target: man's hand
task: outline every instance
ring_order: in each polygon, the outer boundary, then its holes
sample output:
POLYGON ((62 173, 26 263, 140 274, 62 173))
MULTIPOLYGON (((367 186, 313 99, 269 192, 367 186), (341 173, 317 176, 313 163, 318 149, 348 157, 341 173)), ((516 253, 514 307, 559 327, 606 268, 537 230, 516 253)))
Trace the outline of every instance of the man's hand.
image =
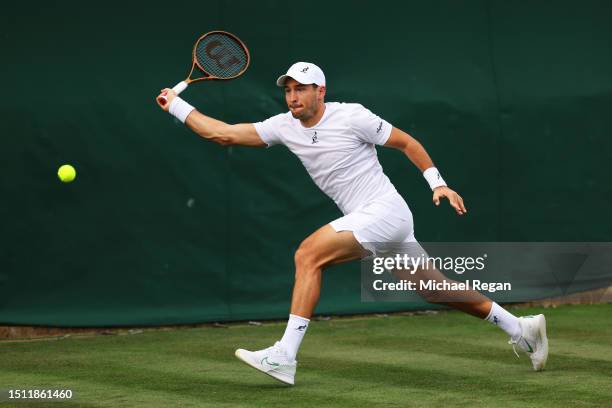
POLYGON ((168 88, 165 88, 160 91, 160 94, 156 97, 156 101, 159 107, 160 106, 164 111, 168 112, 170 105, 172 101, 176 96, 176 94, 173 90, 168 88), (166 100, 166 103, 162 104, 159 99, 163 96, 166 100))
POLYGON ((449 200, 450 204, 456 211, 458 215, 462 215, 468 212, 467 211, 464 205, 462 197, 457 193, 451 189, 445 186, 441 186, 434 189, 433 194, 433 201, 436 206, 439 206, 440 202, 440 199, 445 197, 449 200))

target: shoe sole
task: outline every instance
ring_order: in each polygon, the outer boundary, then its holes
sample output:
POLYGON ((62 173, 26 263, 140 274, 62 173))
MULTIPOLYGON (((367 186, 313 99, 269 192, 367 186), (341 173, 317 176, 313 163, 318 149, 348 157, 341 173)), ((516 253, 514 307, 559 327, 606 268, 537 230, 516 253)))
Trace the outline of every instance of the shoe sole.
POLYGON ((282 378, 287 376, 273 371, 264 371, 246 359, 242 357, 240 353, 240 349, 235 351, 235 355, 238 359, 246 364, 250 367, 275 379, 287 385, 294 385, 294 379, 290 378, 282 378))

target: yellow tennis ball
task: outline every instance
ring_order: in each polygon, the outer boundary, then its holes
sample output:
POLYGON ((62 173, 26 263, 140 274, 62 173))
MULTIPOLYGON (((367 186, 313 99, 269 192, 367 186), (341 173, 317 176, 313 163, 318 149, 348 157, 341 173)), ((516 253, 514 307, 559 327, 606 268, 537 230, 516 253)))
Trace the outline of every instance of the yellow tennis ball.
POLYGON ((69 165, 70 164, 66 164, 64 165, 63 165, 59 168, 57 173, 59 178, 62 182, 67 183, 72 182, 76 177, 76 171, 73 166, 69 165))

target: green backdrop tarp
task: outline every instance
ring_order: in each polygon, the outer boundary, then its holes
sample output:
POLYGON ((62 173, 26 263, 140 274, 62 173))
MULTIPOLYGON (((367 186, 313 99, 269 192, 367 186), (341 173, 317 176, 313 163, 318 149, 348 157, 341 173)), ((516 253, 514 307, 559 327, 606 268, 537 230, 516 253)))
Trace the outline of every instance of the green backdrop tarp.
MULTIPOLYGON (((3 90, 0 107, 2 141, 0 283, 0 323, 68 326, 145 325, 283 317, 287 315, 293 279, 293 254, 303 237, 341 214, 314 185, 297 159, 281 146, 270 149, 226 148, 205 142, 158 109, 153 100, 160 88, 173 85, 187 73, 192 43, 203 32, 220 28, 237 34, 250 48, 253 63, 245 75, 236 81, 196 84, 185 91, 185 98, 208 115, 233 123, 258 121, 285 110, 283 95, 273 82, 295 60, 313 61, 324 68, 328 81, 328 100, 359 102, 421 140, 449 182, 465 197, 470 215, 458 218, 449 208, 434 208, 424 179, 398 151, 378 149, 385 170, 414 212, 417 239, 430 241, 609 241, 612 191, 610 176, 612 81, 612 5, 607 1, 559 2, 458 1, 446 0, 419 2, 313 1, 305 12, 302 3, 266 0, 260 1, 105 3, 87 4, 75 1, 6 4, 0 17, 3 90), (62 163, 72 163, 79 172, 75 183, 62 185, 54 174, 62 163)), ((426 307, 424 303, 378 304, 360 303, 358 262, 326 271, 318 313, 350 313, 426 307)))

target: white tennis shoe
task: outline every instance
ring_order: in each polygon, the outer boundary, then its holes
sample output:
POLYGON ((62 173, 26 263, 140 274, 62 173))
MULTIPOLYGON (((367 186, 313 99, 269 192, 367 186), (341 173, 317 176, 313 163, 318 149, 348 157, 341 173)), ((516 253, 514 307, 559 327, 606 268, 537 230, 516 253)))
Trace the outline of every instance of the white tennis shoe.
POLYGON ((535 371, 540 371, 544 369, 548 358, 548 341, 546 333, 546 321, 543 314, 538 314, 540 315, 519 317, 519 325, 521 329, 521 336, 516 340, 510 340, 508 344, 512 344, 515 354, 518 356, 515 345, 522 351, 526 353, 530 358, 535 371))
POLYGON ((285 351, 278 341, 274 346, 258 351, 250 351, 238 348, 235 352, 236 357, 252 367, 286 384, 294 385, 294 380, 297 364, 297 360, 290 360, 285 351))

